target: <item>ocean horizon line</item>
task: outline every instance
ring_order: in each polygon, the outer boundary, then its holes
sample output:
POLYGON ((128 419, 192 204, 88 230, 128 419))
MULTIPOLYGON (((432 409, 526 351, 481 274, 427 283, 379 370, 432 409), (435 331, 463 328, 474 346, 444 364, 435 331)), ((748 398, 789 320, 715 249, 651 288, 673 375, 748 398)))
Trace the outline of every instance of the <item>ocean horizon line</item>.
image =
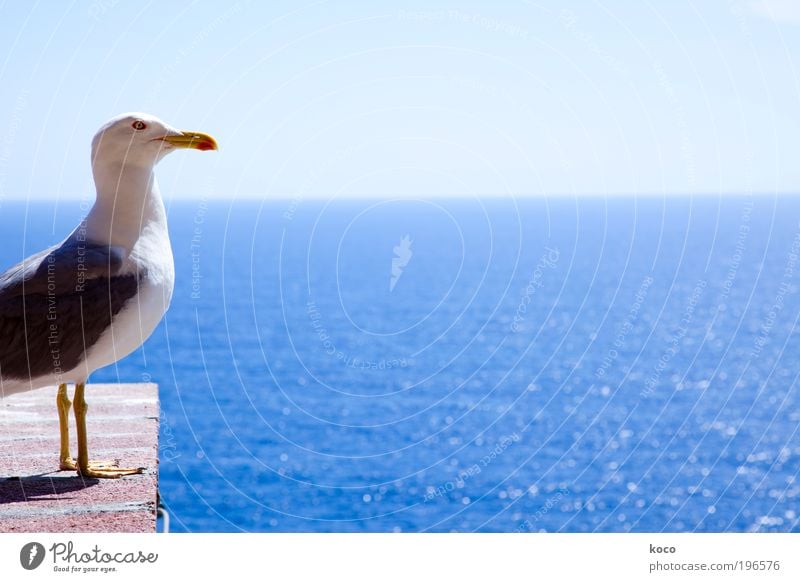
MULTIPOLYGON (((649 192, 633 193, 629 192, 601 193, 585 192, 579 193, 503 194, 491 194, 485 193, 473 195, 459 194, 425 194, 414 196, 362 195, 349 195, 332 197, 318 194, 302 195, 262 195, 250 194, 238 196, 174 195, 164 194, 165 202, 228 201, 273 201, 277 202, 312 201, 326 202, 333 199, 344 201, 403 201, 426 200, 519 199, 519 200, 568 198, 645 198, 649 199, 664 198, 673 198, 758 197, 800 197, 800 191, 756 192, 730 191, 732 192, 698 192, 694 193, 684 192, 649 192)), ((46 196, 22 197, 0 197, 0 206, 4 203, 35 202, 49 203, 58 202, 79 202, 95 198, 93 195, 84 197, 67 196, 63 197, 46 196)))

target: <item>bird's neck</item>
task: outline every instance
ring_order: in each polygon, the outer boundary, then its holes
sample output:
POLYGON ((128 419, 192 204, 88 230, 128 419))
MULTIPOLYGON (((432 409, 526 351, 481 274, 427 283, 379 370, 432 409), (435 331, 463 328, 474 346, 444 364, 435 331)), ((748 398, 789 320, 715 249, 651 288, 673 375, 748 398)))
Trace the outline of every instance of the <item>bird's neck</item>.
POLYGON ((91 241, 125 248, 131 250, 145 230, 155 228, 167 230, 166 214, 152 167, 143 167, 126 164, 96 164, 93 170, 97 194, 96 202, 87 216, 83 225, 86 239, 91 241))

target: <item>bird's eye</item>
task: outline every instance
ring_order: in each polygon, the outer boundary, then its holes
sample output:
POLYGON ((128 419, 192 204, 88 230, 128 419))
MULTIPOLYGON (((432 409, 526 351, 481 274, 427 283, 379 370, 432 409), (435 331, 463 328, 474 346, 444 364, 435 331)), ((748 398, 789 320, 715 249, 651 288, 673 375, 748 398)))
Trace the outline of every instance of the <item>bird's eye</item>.
POLYGON ((147 126, 146 123, 141 120, 135 120, 131 125, 133 129, 138 131, 146 129, 147 126))

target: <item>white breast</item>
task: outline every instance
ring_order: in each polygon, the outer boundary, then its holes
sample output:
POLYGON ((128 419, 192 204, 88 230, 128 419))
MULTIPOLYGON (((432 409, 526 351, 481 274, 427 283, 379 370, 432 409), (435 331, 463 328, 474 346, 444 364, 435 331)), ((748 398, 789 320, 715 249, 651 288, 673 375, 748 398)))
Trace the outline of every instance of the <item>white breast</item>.
POLYGON ((115 362, 139 348, 153 332, 163 317, 170 303, 174 285, 174 265, 172 252, 165 224, 154 223, 145 228, 122 268, 120 273, 136 273, 141 275, 138 292, 113 319, 111 326, 88 352, 85 366, 89 372, 115 362))

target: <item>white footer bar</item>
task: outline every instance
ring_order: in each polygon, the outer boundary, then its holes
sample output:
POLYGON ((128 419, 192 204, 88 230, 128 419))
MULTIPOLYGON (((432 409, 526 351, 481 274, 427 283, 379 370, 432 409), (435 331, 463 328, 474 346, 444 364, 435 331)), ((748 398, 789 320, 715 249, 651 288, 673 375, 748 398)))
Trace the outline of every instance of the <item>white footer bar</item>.
POLYGON ((178 580, 203 579, 316 580, 356 582, 377 580, 411 582, 434 580, 611 580, 615 582, 685 580, 800 580, 800 535, 794 534, 170 534, 85 534, 63 535, 39 534, 5 534, 0 539, 0 580, 92 579, 97 580, 163 580, 172 575, 178 580))

